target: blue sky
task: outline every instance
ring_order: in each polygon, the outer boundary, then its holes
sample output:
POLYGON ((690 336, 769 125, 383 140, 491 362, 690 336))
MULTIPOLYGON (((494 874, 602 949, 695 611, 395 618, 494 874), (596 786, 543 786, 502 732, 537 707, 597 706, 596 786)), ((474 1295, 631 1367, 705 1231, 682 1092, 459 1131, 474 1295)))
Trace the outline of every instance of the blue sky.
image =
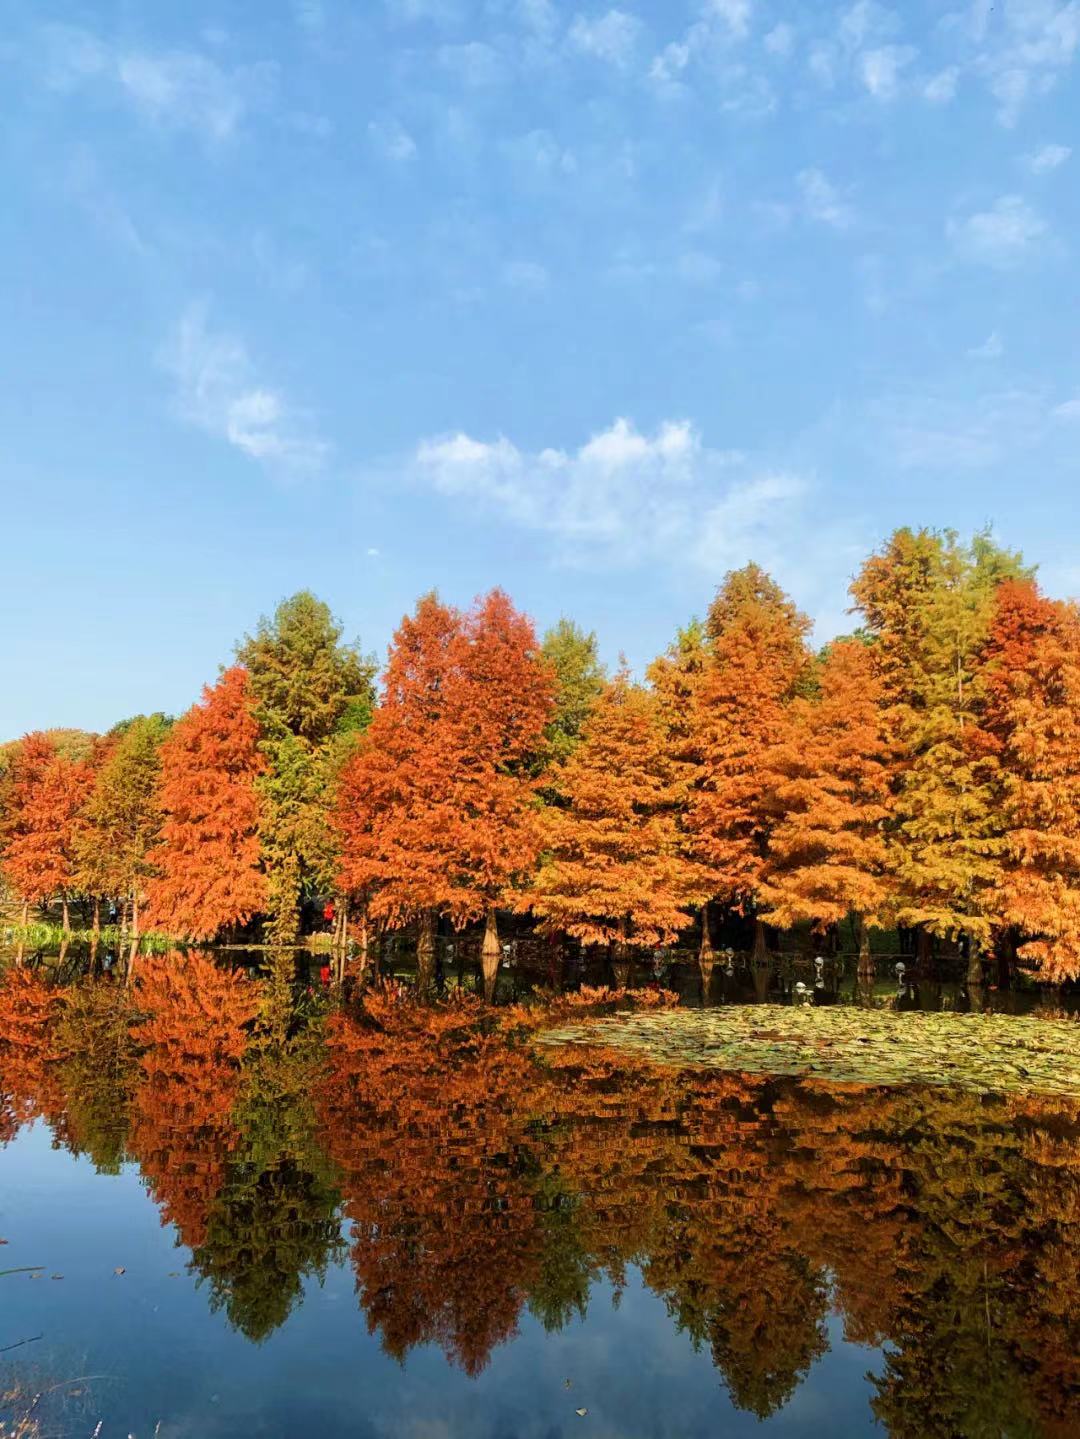
POLYGON ((183 710, 247 629, 285 594, 309 585, 380 655, 400 615, 431 585, 457 603, 500 583, 543 625, 568 612, 640 667, 708 597, 726 569, 757 557, 818 619, 820 636, 845 626, 846 585, 861 556, 899 522, 973 528, 989 521, 1034 561, 1052 593, 1080 591, 1080 347, 1075 237, 1080 230, 1080 0, 801 4, 762 0, 316 0, 189 0, 181 7, 113 0, 0 2, 3 322, 0 326, 0 598, 5 612, 0 736, 40 725, 104 726, 135 710, 183 710))

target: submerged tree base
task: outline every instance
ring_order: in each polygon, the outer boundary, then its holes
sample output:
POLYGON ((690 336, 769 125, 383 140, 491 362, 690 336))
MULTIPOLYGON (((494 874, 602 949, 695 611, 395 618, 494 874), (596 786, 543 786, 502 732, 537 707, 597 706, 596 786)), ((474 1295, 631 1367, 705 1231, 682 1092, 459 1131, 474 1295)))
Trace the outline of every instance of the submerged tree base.
POLYGON ((936 1085, 983 1093, 1041 1093, 1080 1097, 1080 1027, 1073 1021, 978 1014, 903 1013, 857 1009, 760 1005, 703 1010, 676 1009, 615 1014, 543 1031, 535 1037, 544 1046, 579 1045, 622 1051, 657 1064, 806 1078, 865 1085, 936 1085))

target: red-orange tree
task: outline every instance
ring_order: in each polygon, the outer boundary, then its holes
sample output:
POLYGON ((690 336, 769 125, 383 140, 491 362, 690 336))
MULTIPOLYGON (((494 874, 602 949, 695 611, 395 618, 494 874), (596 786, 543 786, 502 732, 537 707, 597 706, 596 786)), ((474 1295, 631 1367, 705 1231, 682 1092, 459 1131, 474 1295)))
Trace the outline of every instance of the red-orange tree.
POLYGON ((259 868, 259 805, 254 781, 264 768, 247 672, 238 666, 225 671, 216 685, 205 687, 201 701, 179 720, 161 747, 161 842, 150 855, 159 872, 148 884, 148 923, 166 932, 206 940, 215 937, 224 926, 245 923, 264 907, 265 879, 259 868))
POLYGON ((787 732, 782 741, 763 755, 763 767, 778 817, 770 834, 768 869, 758 891, 765 921, 784 927, 807 920, 820 930, 854 915, 864 962, 869 960, 867 928, 880 922, 888 896, 883 825, 888 813, 890 773, 880 705, 880 682, 869 646, 854 638, 832 644, 820 669, 820 698, 795 698, 787 712, 787 732))
POLYGON ((342 891, 361 900, 374 920, 395 927, 420 919, 422 928, 419 956, 422 983, 428 983, 434 958, 434 918, 450 901, 450 887, 441 837, 457 818, 446 785, 448 759, 447 692, 453 685, 462 629, 462 615, 431 593, 421 598, 413 615, 402 620, 389 649, 381 703, 340 778, 335 824, 341 841, 340 884, 342 891))
POLYGON ((997 767, 999 812, 1005 840, 993 902, 999 922, 1021 940, 1019 955, 1037 966, 1042 977, 1055 982, 1080 976, 1080 614, 1075 605, 1046 599, 1033 582, 1005 581, 998 588, 994 615, 983 658, 985 705, 982 729, 997 767))
POLYGON ((4 858, 4 873, 24 903, 24 922, 27 904, 58 895, 62 901, 64 930, 69 929, 69 901, 76 877, 76 850, 82 820, 81 812, 93 780, 89 763, 60 754, 47 734, 35 733, 25 736, 21 744, 12 793, 7 849, 4 858))
POLYGON ((538 651, 533 625, 496 589, 463 617, 430 594, 400 626, 389 653, 383 703, 342 778, 337 820, 342 837, 342 884, 347 891, 368 895, 371 914, 393 924, 418 918, 423 922, 421 961, 426 983, 432 916, 442 912, 458 925, 486 915, 485 977, 493 981, 498 953, 494 908, 533 873, 541 841, 529 759, 540 750, 553 702, 553 678, 538 651))
POLYGON ((535 887, 526 900, 547 929, 566 932, 586 943, 612 945, 669 943, 687 923, 687 909, 708 894, 708 881, 700 867, 685 857, 678 810, 679 790, 655 693, 631 683, 625 670, 606 686, 586 723, 581 743, 561 773, 559 787, 570 807, 547 811, 548 847, 535 887))
MULTIPOLYGON (((810 662, 805 639, 810 623, 760 567, 752 564, 727 576, 711 606, 706 627, 711 643, 705 669, 694 689, 694 723, 701 770, 687 810, 696 856, 713 870, 714 894, 740 912, 755 912, 766 872, 769 836, 777 815, 764 764, 765 753, 785 736, 787 708, 810 662)), ((755 952, 764 953, 764 931, 759 917, 756 921, 755 952)))
POLYGON ((535 782, 528 762, 542 750, 554 703, 554 675, 540 654, 532 621, 517 611, 503 591, 496 589, 479 601, 467 617, 458 644, 460 656, 449 697, 448 716, 452 724, 450 790, 455 819, 443 840, 454 883, 449 912, 456 925, 485 916, 487 923, 482 956, 485 982, 490 989, 494 982, 500 956, 495 910, 534 876, 543 839, 535 782))

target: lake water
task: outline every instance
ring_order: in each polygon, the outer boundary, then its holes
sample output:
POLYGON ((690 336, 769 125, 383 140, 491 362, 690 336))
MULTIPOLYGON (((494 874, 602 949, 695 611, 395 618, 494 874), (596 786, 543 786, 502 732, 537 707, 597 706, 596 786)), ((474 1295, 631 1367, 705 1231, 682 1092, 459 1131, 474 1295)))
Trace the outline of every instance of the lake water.
POLYGON ((661 1069, 596 1052, 536 1052, 525 1037, 477 1021, 476 1011, 429 1020, 393 1001, 367 1022, 316 994, 270 993, 254 1022, 224 989, 162 989, 134 1041, 121 985, 83 982, 76 1005, 45 1005, 33 984, 0 1006, 0 1271, 0 1299, 0 1387, 42 1397, 35 1411, 45 1434, 165 1436, 606 1436, 806 1435, 1063 1436, 1080 1433, 1080 1101, 814 1084, 661 1069))

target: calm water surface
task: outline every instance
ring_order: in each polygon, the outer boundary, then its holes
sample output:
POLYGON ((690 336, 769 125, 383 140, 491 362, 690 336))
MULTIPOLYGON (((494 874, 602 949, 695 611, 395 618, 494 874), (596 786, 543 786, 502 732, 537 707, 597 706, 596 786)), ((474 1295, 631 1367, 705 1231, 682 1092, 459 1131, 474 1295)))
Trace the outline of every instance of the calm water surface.
POLYGON ((367 1018, 268 989, 256 1018, 206 984, 147 994, 134 1034, 119 985, 83 983, 63 1011, 33 988, 0 991, 0 1269, 43 1268, 0 1276, 0 1348, 34 1339, 0 1356, 4 1380, 37 1394, 47 1434, 158 1435, 663 1436, 745 1435, 1064 1436, 1080 1432, 1080 1103, 683 1074, 578 1051, 536 1057, 525 1039, 479 1022, 474 1010, 435 1021, 393 1002, 367 1018))

